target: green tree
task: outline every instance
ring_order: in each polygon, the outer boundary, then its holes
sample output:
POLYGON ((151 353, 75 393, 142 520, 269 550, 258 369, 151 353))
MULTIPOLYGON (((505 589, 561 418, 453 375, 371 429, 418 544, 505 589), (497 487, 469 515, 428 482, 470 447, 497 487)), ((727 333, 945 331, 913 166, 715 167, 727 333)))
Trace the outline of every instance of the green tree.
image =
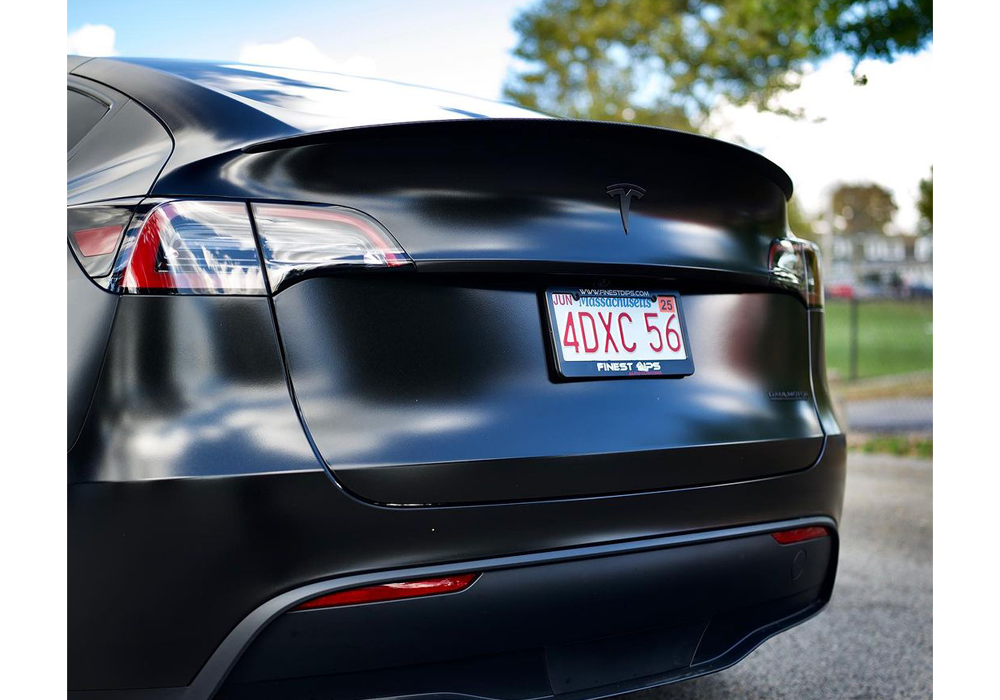
POLYGON ((919 186, 919 195, 917 206, 920 217, 919 226, 920 231, 924 233, 930 233, 933 229, 933 168, 931 168, 931 172, 929 177, 920 181, 919 186))
POLYGON ((886 227, 892 220, 898 208, 890 191, 877 184, 842 184, 832 194, 832 210, 835 228, 844 234, 851 235, 863 233, 884 233, 886 227))
POLYGON ((793 196, 789 201, 787 207, 787 216, 789 229, 797 236, 808 240, 817 240, 813 225, 815 221, 805 213, 800 204, 797 197, 793 196))
POLYGON ((518 14, 513 25, 520 39, 513 53, 522 63, 505 84, 505 96, 524 106, 573 118, 623 120, 687 129, 704 128, 706 119, 720 97, 734 104, 752 104, 759 109, 782 112, 774 97, 797 87, 805 67, 840 50, 849 53, 856 63, 865 58, 893 59, 898 53, 922 49, 932 38, 932 0, 542 0, 518 14))

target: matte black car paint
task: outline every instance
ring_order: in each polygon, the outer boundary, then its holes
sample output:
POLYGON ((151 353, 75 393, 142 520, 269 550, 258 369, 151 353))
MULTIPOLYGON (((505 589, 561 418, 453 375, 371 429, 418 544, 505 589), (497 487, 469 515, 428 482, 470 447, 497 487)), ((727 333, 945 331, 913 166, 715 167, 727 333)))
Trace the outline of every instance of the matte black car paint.
POLYGON ((545 314, 538 310, 539 289, 530 286, 495 289, 473 281, 410 280, 385 276, 306 280, 275 296, 275 304, 290 372, 303 417, 321 454, 347 490, 379 503, 430 504, 517 500, 628 492, 724 482, 803 469, 816 462, 824 437, 811 401, 771 401, 766 392, 775 386, 809 392, 808 327, 800 302, 789 296, 757 293, 684 296, 692 348, 699 369, 690 377, 652 381, 552 382, 545 314), (542 470, 535 460, 541 456, 548 461, 542 470), (465 328, 461 338, 449 329, 465 328))
POLYGON ((67 332, 68 349, 67 388, 67 447, 72 448, 81 429, 90 406, 101 367, 117 303, 117 297, 105 293, 91 282, 76 263, 72 249, 67 248, 68 327, 67 332))
MULTIPOLYGON (((139 62, 96 59, 69 63, 75 81, 117 103, 124 137, 107 139, 96 126, 70 159, 70 203, 132 207, 144 195, 338 203, 366 211, 387 226, 417 263, 414 273, 305 278, 269 297, 114 296, 87 279, 70 249, 70 409, 69 413, 70 689, 84 697, 207 697, 231 671, 253 634, 270 643, 253 615, 283 594, 306 586, 467 563, 503 569, 506 556, 541 556, 601 545, 608 556, 657 538, 760 524, 763 531, 809 515, 838 522, 843 494, 844 441, 826 389, 821 311, 807 312, 799 298, 768 286, 765 249, 772 238, 784 235, 787 177, 768 161, 729 145, 659 130, 545 120, 487 120, 396 125, 305 135, 272 114, 139 62), (644 413, 671 424, 662 432, 641 426, 642 444, 629 444, 620 432, 601 445, 601 410, 620 422, 655 396, 647 381, 559 382, 550 369, 540 292, 553 285, 662 287, 667 283, 683 295, 698 371, 688 379, 649 380, 669 404, 644 413), (392 293, 416 310, 443 309, 429 324, 464 318, 479 334, 445 340, 409 328, 406 359, 376 345, 363 311, 392 293), (632 206, 628 238, 607 184, 640 181, 648 193, 632 206), (531 432, 531 406, 550 411, 548 432, 531 432), (812 400, 772 401, 771 392, 806 392, 812 400), (229 655, 231 634, 250 625, 252 633, 229 655), (472 313, 483 304, 502 312, 485 322, 472 313), (464 428, 454 415, 479 421, 464 428), (102 158, 117 165, 103 174, 102 158)), ((771 619, 720 663, 661 677, 660 683, 731 664, 769 634, 812 613, 828 599, 835 569, 836 538, 830 538, 817 588, 784 623, 771 619)), ((394 334, 407 330, 408 317, 396 309, 394 334)), ((581 647, 578 656, 551 661, 554 668, 594 652, 581 647)), ((264 658, 265 645, 245 652, 264 658)))

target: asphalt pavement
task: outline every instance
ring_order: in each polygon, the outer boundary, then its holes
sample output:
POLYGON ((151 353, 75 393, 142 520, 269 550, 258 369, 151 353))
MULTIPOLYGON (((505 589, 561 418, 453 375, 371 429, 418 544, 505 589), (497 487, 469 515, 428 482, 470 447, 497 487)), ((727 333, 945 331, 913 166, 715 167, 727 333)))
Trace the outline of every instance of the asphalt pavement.
POLYGON ((810 700, 907 698, 932 698, 932 461, 850 453, 845 509, 841 526, 842 548, 832 603, 816 617, 768 641, 739 664, 717 674, 629 696, 629 700, 690 700, 725 699, 810 700))
POLYGON ((905 397, 901 398, 871 399, 849 401, 843 403, 843 413, 850 430, 860 432, 892 432, 931 431, 933 423, 933 402, 931 397, 905 397))

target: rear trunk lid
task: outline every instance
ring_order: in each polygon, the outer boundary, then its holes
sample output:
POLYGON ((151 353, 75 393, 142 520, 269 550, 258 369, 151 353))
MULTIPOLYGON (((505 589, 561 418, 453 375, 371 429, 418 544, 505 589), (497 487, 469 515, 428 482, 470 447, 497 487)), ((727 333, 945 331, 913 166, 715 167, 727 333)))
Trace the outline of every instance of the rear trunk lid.
MULTIPOLYGON (((767 256, 770 242, 786 233, 785 202, 792 186, 783 172, 767 160, 729 144, 662 129, 551 120, 495 120, 397 125, 293 137, 185 168, 178 179, 194 189, 269 200, 334 204, 360 209, 383 223, 415 262, 414 269, 320 276, 304 279, 275 294, 274 303, 290 376, 305 424, 321 455, 343 487, 367 500, 390 505, 463 504, 619 494, 753 479, 808 468, 820 454, 824 438, 811 398, 808 314, 800 298, 768 286, 767 256), (559 374, 545 296, 551 288, 670 290, 680 296, 694 373, 689 376, 572 381, 559 374), (623 182, 645 190, 629 198, 628 230, 623 229, 623 196, 607 192, 623 182)), ((173 194, 169 180, 157 186, 173 194)))

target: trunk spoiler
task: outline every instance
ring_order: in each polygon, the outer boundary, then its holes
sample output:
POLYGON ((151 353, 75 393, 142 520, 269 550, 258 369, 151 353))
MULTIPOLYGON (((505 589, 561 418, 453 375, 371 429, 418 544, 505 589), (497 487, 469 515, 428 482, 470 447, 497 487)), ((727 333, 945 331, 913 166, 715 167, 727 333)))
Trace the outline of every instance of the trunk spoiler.
POLYGON ((340 142, 367 139, 377 140, 385 136, 425 138, 429 140, 461 136, 488 139, 509 139, 550 144, 554 141, 570 141, 584 148, 588 142, 614 140, 619 146, 622 160, 627 162, 639 155, 649 155, 659 144, 668 147, 672 156, 685 155, 700 159, 712 159, 720 167, 735 167, 755 172, 767 178, 780 188, 787 200, 793 193, 792 181, 785 171, 769 159, 747 148, 723 141, 691 133, 664 128, 616 122, 538 118, 489 118, 395 123, 318 131, 265 140, 244 146, 241 150, 246 154, 257 154, 318 145, 334 145, 340 142))

